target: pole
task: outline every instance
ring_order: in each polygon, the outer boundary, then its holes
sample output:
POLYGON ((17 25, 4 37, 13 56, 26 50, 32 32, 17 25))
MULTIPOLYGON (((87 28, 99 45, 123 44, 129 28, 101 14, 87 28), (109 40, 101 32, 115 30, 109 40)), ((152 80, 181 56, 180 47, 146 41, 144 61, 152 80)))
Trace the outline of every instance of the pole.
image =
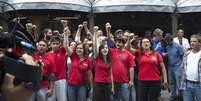
POLYGON ((89 29, 91 33, 94 33, 94 27, 93 29, 94 25, 94 11, 93 4, 95 0, 91 0, 93 1, 88 0, 90 4, 90 8, 89 21, 89 29))
POLYGON ((177 36, 177 35, 176 32, 177 34, 178 24, 178 15, 175 13, 174 13, 171 15, 172 19, 172 34, 173 36, 177 36))

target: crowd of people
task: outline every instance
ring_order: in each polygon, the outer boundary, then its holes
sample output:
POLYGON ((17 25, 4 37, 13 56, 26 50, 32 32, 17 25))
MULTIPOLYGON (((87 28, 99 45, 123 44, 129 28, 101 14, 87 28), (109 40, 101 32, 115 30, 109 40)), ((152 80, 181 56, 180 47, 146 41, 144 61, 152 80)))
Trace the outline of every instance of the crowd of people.
MULTIPOLYGON (((164 33, 162 29, 157 28, 152 32, 150 31, 140 37, 127 30, 118 29, 113 33, 111 32, 112 26, 109 22, 105 24, 105 29, 101 29, 97 26, 94 27, 94 32, 89 31, 87 22, 85 21, 78 26, 76 33, 72 33, 67 20, 60 20, 63 27, 62 32, 48 28, 44 29, 40 35, 36 32, 37 26, 31 23, 27 23, 26 26, 27 31, 31 34, 35 41, 38 49, 34 54, 34 58, 35 62, 40 62, 42 65, 42 70, 43 80, 40 85, 40 89, 33 94, 28 101, 87 101, 88 98, 94 101, 160 101, 161 90, 168 90, 170 95, 168 101, 174 101, 178 100, 183 101, 201 101, 201 56, 201 34, 193 34, 190 39, 190 44, 187 38, 183 38, 184 30, 179 29, 177 33, 177 37, 173 37, 171 33, 164 33), (132 96, 132 87, 135 87, 136 96, 132 96)), ((20 52, 15 51, 19 56, 20 52)))

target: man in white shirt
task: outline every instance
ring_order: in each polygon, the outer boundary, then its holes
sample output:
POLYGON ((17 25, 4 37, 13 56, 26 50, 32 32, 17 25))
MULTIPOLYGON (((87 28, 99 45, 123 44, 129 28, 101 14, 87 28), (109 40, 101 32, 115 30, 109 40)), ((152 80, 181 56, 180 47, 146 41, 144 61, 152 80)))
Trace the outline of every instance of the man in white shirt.
POLYGON ((184 33, 184 30, 180 29, 179 29, 177 33, 177 37, 174 38, 173 41, 178 44, 182 46, 183 47, 186 52, 190 47, 188 39, 187 39, 183 37, 184 33))
POLYGON ((192 35, 190 39, 191 50, 187 51, 188 52, 184 55, 184 59, 182 65, 182 77, 181 75, 182 80, 180 89, 182 90, 183 98, 184 101, 194 101, 195 98, 196 100, 197 101, 201 101, 201 36, 197 34, 198 35, 192 35))

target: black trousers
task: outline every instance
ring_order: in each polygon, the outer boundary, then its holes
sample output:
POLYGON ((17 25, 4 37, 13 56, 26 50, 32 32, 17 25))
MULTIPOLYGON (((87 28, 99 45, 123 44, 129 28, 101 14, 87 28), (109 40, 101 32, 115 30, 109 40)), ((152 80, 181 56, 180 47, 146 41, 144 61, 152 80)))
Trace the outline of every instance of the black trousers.
POLYGON ((138 91, 137 89, 138 93, 137 92, 138 96, 138 101, 159 101, 158 99, 160 95, 161 87, 161 81, 140 81, 139 79, 138 84, 138 91))
POLYGON ((111 90, 111 83, 95 83, 93 90, 93 101, 109 101, 110 100, 111 90))

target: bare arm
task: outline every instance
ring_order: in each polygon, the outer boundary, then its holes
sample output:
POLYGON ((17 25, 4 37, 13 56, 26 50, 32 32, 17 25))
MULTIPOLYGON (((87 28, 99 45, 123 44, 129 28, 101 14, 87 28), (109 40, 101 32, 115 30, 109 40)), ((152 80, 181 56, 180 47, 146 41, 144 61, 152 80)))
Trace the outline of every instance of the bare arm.
POLYGON ((90 32, 87 25, 88 25, 87 21, 84 21, 83 24, 84 29, 87 35, 90 35, 91 39, 93 36, 91 32, 90 32))
POLYGON ((114 44, 115 42, 114 37, 111 32, 111 27, 110 23, 106 23, 105 26, 106 30, 107 38, 113 41, 114 44))
POLYGON ((96 37, 97 33, 97 32, 99 28, 98 26, 95 26, 94 29, 93 42, 93 48, 94 58, 96 58, 98 53, 97 44, 97 35, 96 37))
POLYGON ((66 26, 64 28, 63 37, 64 35, 63 45, 66 51, 68 56, 72 56, 70 55, 74 52, 73 51, 69 46, 69 42, 68 37, 70 35, 70 31, 68 25, 66 24, 67 25, 63 25, 66 26))
POLYGON ((112 89, 111 89, 114 94, 114 84, 112 71, 112 65, 110 68, 110 76, 112 89))
POLYGON ((132 87, 133 86, 134 74, 134 68, 130 68, 129 71, 129 79, 130 79, 129 83, 129 87, 132 87))
POLYGON ((131 41, 134 36, 134 33, 130 33, 128 36, 128 37, 127 41, 125 45, 125 49, 130 50, 131 48, 131 42, 133 41, 131 41))
POLYGON ((160 62, 159 64, 162 69, 163 85, 166 90, 168 85, 167 84, 167 74, 166 69, 164 63, 165 62, 160 62))
POLYGON ((184 56, 181 64, 180 67, 180 74, 179 72, 180 79, 181 81, 184 77, 184 58, 185 58, 184 56))
POLYGON ((90 85, 91 88, 93 88, 93 75, 91 70, 88 70, 88 78, 90 85))
POLYGON ((81 40, 81 30, 83 29, 83 25, 81 23, 78 27, 75 38, 75 42, 80 42, 81 40))
POLYGON ((49 84, 47 95, 48 97, 52 96, 54 87, 54 81, 50 81, 48 82, 49 84))
POLYGON ((33 30, 34 37, 35 39, 33 40, 38 41, 39 40, 39 36, 37 32, 37 26, 35 25, 32 26, 33 30))

